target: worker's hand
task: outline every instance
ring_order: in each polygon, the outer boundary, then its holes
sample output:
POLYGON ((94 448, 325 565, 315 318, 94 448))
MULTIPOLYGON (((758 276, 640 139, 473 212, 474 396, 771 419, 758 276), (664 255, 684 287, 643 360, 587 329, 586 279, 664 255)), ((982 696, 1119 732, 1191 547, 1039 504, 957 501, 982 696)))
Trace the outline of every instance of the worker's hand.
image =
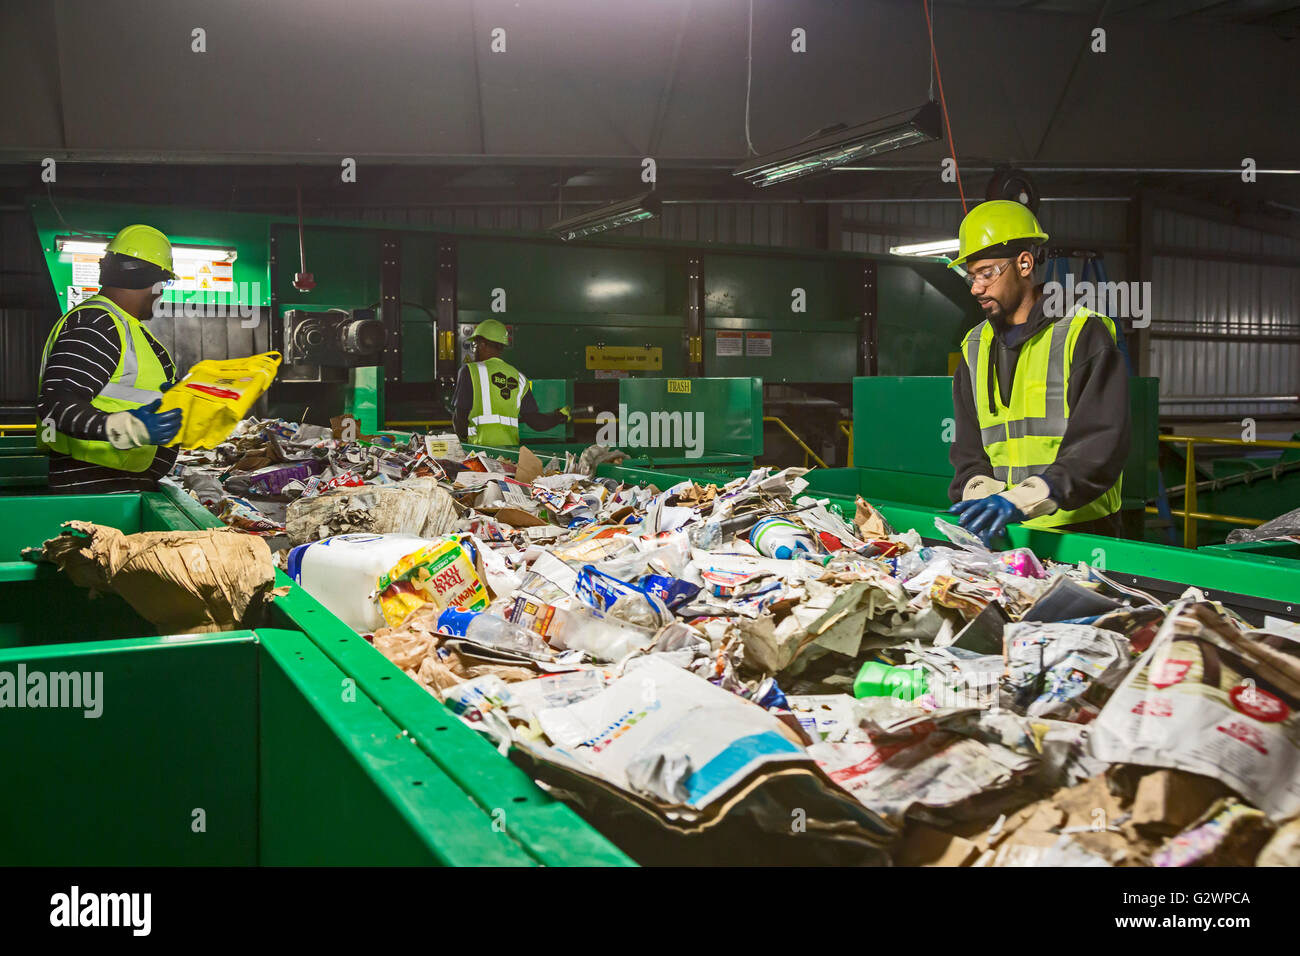
POLYGON ((966 501, 982 499, 991 495, 1001 493, 1007 489, 1005 483, 989 476, 978 475, 972 478, 964 485, 962 496, 962 500, 966 501))
POLYGON ((164 393, 173 387, 174 387, 175 383, 171 381, 164 381, 159 388, 160 392, 164 393))
POLYGON ((172 409, 161 413, 157 412, 162 400, 158 399, 148 405, 127 411, 109 414, 106 421, 106 429, 109 442, 116 449, 123 450, 149 445, 163 445, 172 440, 181 428, 183 417, 181 409, 172 409))
POLYGON ((997 494, 978 499, 955 503, 948 511, 960 515, 959 523, 962 527, 979 536, 986 546, 992 548, 993 539, 1002 534, 1009 523, 1027 520, 1025 514, 1003 494, 997 494))
POLYGON ((1053 490, 1042 476, 1033 476, 1004 492, 1004 497, 1023 513, 1026 519, 1030 519, 1052 513, 1059 507, 1053 497, 1053 490))

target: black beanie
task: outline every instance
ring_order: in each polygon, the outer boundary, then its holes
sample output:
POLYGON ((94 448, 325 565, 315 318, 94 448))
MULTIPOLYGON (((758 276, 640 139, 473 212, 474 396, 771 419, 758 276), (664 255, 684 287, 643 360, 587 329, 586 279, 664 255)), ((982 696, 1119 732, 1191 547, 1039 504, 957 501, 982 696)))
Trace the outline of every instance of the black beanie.
POLYGON ((100 260, 100 287, 111 287, 127 289, 144 289, 166 280, 170 277, 161 267, 141 259, 108 251, 100 260))

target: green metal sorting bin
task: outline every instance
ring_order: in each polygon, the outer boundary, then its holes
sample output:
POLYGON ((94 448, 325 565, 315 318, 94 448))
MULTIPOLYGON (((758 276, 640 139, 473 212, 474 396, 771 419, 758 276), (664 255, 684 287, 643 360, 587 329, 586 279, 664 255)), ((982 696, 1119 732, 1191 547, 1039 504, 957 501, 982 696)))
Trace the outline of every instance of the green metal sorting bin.
POLYGON ((109 524, 128 532, 220 525, 189 497, 169 488, 153 494, 0 498, 0 673, 101 673, 105 710, 95 719, 74 708, 0 707, 0 765, 20 770, 0 803, 0 863, 49 864, 279 864, 628 865, 628 858, 563 804, 555 801, 423 689, 281 574, 289 593, 271 603, 265 628, 209 635, 160 637, 116 595, 92 599, 49 567, 20 561, 20 551, 56 534, 61 521, 77 519, 109 524))

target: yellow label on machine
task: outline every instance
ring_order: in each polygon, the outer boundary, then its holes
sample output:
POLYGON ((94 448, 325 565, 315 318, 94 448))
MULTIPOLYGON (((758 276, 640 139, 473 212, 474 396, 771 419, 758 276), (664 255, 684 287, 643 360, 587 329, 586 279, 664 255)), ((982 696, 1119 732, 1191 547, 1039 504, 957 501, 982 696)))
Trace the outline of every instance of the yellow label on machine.
POLYGON ((663 349, 658 347, 586 346, 586 368, 590 370, 661 370, 663 349))
POLYGON ((687 380, 667 379, 667 391, 670 393, 691 394, 691 381, 687 380))

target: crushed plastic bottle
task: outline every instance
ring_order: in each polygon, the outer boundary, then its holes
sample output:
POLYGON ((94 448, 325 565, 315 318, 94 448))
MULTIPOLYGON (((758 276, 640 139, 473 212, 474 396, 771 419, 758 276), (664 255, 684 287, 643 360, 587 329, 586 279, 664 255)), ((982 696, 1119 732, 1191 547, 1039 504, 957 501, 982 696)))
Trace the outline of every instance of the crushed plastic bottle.
POLYGON ((444 610, 438 617, 438 630, 444 633, 462 637, 473 642, 534 657, 551 658, 554 654, 543 635, 506 619, 480 611, 452 607, 444 610))
POLYGON ((510 618, 518 625, 543 636, 551 647, 561 650, 579 650, 600 661, 607 662, 618 661, 636 651, 648 648, 655 640, 655 632, 623 623, 605 615, 585 605, 577 604, 568 610, 519 597, 510 611, 510 618))

